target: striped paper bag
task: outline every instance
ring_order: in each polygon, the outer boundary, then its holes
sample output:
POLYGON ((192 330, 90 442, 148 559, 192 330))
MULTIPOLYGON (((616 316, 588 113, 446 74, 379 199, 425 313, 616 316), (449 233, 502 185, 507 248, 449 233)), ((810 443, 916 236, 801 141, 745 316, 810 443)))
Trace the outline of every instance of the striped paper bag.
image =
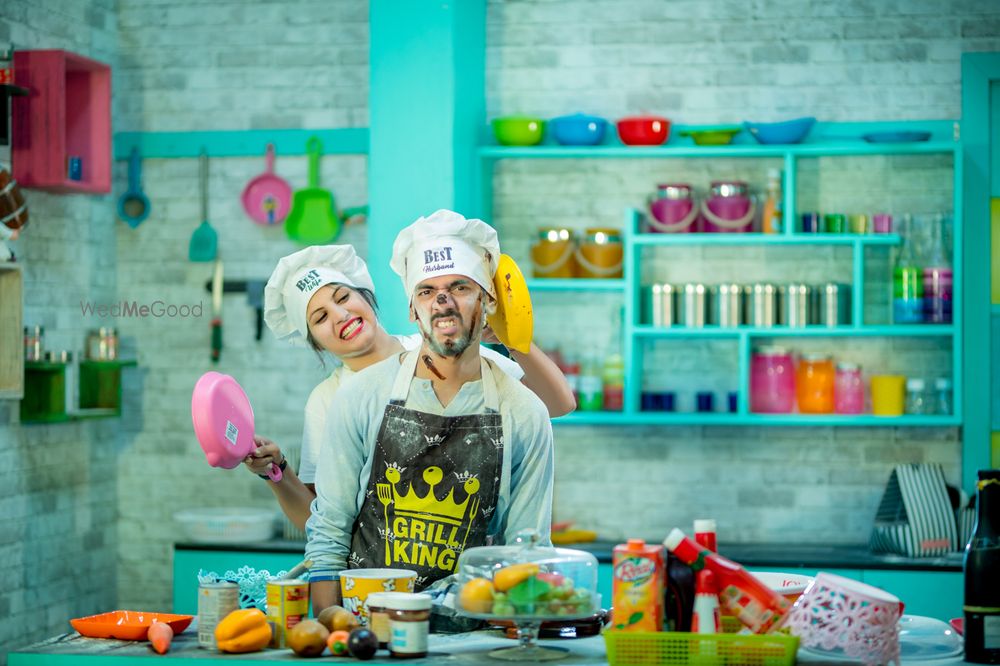
POLYGON ((938 556, 958 549, 959 543, 955 518, 947 492, 943 468, 937 464, 907 464, 897 466, 893 469, 876 515, 870 542, 871 549, 877 553, 891 553, 914 557, 938 556))

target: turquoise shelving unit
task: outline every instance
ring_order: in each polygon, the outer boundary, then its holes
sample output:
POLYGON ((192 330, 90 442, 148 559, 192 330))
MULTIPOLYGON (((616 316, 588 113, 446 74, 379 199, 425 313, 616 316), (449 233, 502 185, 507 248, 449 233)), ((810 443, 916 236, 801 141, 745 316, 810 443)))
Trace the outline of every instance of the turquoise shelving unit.
POLYGON ((554 421, 563 424, 612 425, 756 425, 763 426, 952 427, 962 425, 962 252, 963 242, 961 145, 958 141, 955 121, 907 121, 866 123, 819 123, 805 143, 788 145, 758 145, 745 135, 738 144, 723 146, 695 146, 688 139, 674 138, 663 146, 639 147, 621 145, 611 130, 606 144, 587 148, 546 145, 519 147, 488 145, 479 147, 482 214, 489 220, 492 206, 491 175, 493 164, 500 159, 673 159, 731 157, 782 159, 785 176, 784 205, 787 220, 797 220, 796 179, 799 158, 876 155, 951 155, 953 166, 954 188, 953 215, 954 219, 953 262, 955 267, 953 325, 902 325, 868 324, 864 322, 864 273, 866 248, 894 248, 902 242, 897 234, 804 234, 788 223, 781 234, 653 234, 641 232, 642 212, 628 209, 624 215, 624 278, 620 280, 536 279, 528 281, 531 292, 622 292, 624 303, 623 339, 626 368, 624 411, 618 412, 576 412, 554 421), (852 251, 852 325, 833 327, 719 328, 656 327, 640 324, 640 264, 643 248, 672 246, 845 247, 852 251), (949 415, 884 417, 871 415, 756 414, 749 411, 748 399, 751 349, 757 339, 822 337, 895 338, 934 338, 951 350, 955 413, 949 415), (733 340, 737 347, 739 399, 736 413, 640 412, 644 343, 653 339, 706 339, 733 340), (903 131, 930 131, 929 141, 910 143, 869 143, 859 138, 868 132, 903 131))

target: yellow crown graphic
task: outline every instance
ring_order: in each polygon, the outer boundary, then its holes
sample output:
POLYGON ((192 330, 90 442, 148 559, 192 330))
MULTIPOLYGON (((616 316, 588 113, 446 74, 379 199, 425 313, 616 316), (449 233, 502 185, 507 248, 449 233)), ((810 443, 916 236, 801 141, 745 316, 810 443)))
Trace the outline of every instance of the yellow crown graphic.
POLYGON ((393 485, 393 500, 396 514, 421 518, 428 518, 460 526, 466 513, 470 498, 479 490, 479 482, 477 478, 467 473, 455 475, 468 495, 462 503, 456 503, 454 499, 455 487, 453 486, 444 500, 436 500, 434 489, 443 480, 443 472, 439 467, 431 466, 423 471, 422 478, 430 487, 425 496, 421 497, 416 494, 411 483, 405 494, 400 494, 397 487, 401 479, 398 470, 392 466, 387 470, 386 477, 393 485))

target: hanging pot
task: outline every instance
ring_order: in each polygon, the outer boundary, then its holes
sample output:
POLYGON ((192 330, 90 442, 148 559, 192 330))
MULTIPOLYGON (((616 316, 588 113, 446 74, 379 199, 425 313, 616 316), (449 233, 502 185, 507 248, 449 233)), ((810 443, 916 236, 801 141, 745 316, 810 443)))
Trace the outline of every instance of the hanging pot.
POLYGON ((137 147, 133 147, 130 155, 128 169, 128 189, 118 200, 118 216, 133 229, 140 225, 148 216, 150 209, 150 202, 142 190, 141 183, 141 157, 137 147))
POLYGON ((243 207, 247 215, 255 222, 262 225, 276 225, 284 221, 290 209, 292 198, 292 191, 289 183, 274 173, 275 150, 273 144, 268 143, 266 150, 266 170, 248 182, 243 191, 241 199, 243 207))

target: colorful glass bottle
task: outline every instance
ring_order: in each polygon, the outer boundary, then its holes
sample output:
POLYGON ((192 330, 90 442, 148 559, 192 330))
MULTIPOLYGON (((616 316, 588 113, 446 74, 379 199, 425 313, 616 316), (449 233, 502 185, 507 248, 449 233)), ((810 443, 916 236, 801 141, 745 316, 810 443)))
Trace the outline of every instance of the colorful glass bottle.
POLYGON ((921 279, 921 271, 917 258, 915 246, 912 235, 913 229, 911 215, 903 215, 902 226, 902 244, 893 271, 893 324, 919 323, 923 322, 923 291, 921 279))
POLYGON ((997 638, 1000 633, 1000 578, 997 574, 1000 569, 1000 470, 979 470, 978 477, 977 517, 972 537, 966 547, 964 561, 964 602, 965 660, 974 663, 1000 663, 1000 642, 997 638))
POLYGON ((932 223, 930 251, 922 271, 923 303, 923 318, 926 323, 952 323, 952 298, 953 272, 943 238, 944 216, 936 215, 932 223))

